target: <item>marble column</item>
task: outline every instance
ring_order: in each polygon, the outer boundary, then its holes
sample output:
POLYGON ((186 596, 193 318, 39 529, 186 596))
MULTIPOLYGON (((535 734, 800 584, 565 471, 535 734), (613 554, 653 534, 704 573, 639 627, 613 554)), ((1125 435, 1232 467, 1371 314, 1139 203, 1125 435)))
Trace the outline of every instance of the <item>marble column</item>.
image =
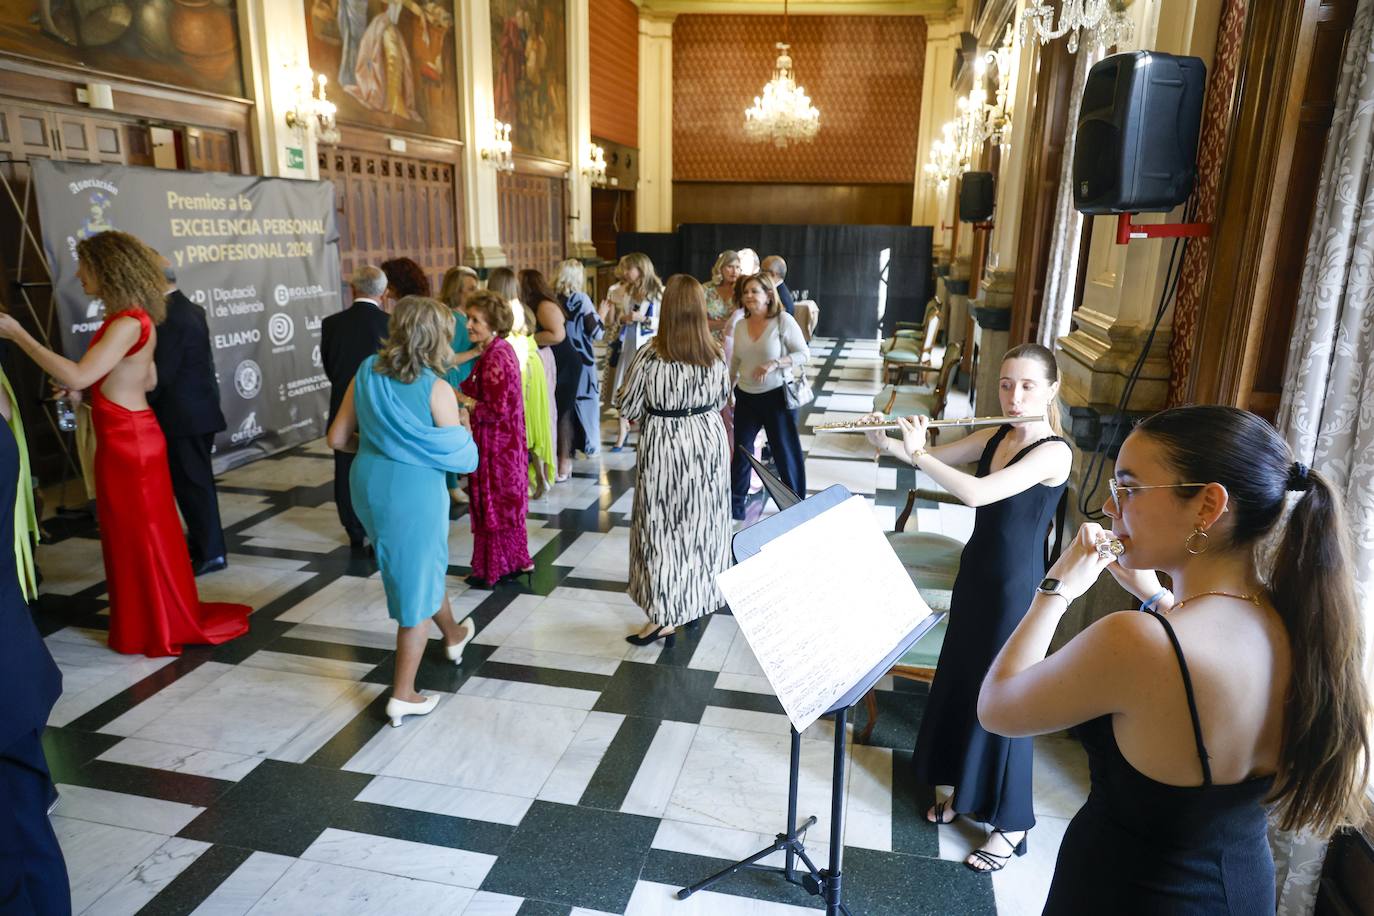
MULTIPOLYGON (((296 75, 300 68, 308 67, 307 23, 303 4, 270 0, 248 0, 238 5, 245 88, 253 103, 253 137, 260 174, 267 176, 312 179, 318 179, 318 163, 315 133, 311 131, 299 132, 285 123, 286 113, 295 107, 296 75), (299 166, 291 164, 292 150, 300 150, 299 166)), ((336 86, 327 85, 326 89, 332 95, 340 91, 336 86)))
POLYGON ((596 253, 591 236, 591 183, 583 171, 583 165, 590 160, 591 146, 589 14, 589 0, 567 0, 567 24, 568 108, 571 161, 569 171, 569 198, 571 210, 569 217, 568 258, 596 258, 596 253))
POLYGON ((672 205, 673 184, 672 155, 672 33, 673 15, 657 14, 641 10, 639 21, 639 86, 638 107, 640 176, 636 195, 637 227, 640 232, 671 232, 674 228, 672 205))
POLYGON ((954 69, 962 26, 962 16, 950 16, 943 20, 927 17, 927 40, 925 53, 920 113, 918 124, 916 179, 913 190, 912 225, 933 227, 933 262, 940 263, 949 258, 950 230, 944 229, 949 203, 949 188, 941 189, 925 179, 924 164, 928 162, 932 143, 941 136, 941 126, 954 117, 956 95, 950 84, 950 75, 954 69))
POLYGON ((462 132, 464 140, 461 168, 464 183, 463 206, 463 263, 478 269, 507 265, 507 258, 501 246, 496 171, 492 165, 482 159, 481 152, 494 142, 494 82, 491 46, 489 0, 455 0, 460 23, 457 34, 463 37, 459 44, 462 132))

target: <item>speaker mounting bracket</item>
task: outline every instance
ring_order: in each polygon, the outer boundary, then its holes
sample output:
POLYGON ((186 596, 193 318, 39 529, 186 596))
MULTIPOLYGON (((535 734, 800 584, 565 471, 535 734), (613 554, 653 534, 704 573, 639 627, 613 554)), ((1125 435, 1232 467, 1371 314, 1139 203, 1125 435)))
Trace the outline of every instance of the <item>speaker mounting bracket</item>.
POLYGON ((1156 224, 1134 224, 1131 220, 1135 213, 1127 212, 1118 214, 1116 244, 1125 245, 1134 239, 1193 237, 1201 237, 1210 236, 1212 228, 1210 223, 1156 224))

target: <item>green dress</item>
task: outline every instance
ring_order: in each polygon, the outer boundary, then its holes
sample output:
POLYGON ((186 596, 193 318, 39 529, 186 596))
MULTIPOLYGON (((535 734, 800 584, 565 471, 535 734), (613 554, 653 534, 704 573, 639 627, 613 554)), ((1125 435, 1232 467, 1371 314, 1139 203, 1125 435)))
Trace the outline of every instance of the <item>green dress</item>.
MULTIPOLYGON (((552 409, 552 397, 538 345, 532 334, 513 333, 509 335, 508 340, 515 351, 521 370, 526 441, 533 460, 541 461, 545 465, 547 478, 552 480, 555 475, 555 446, 549 421, 552 409)), ((531 467, 531 483, 536 479, 531 467)))

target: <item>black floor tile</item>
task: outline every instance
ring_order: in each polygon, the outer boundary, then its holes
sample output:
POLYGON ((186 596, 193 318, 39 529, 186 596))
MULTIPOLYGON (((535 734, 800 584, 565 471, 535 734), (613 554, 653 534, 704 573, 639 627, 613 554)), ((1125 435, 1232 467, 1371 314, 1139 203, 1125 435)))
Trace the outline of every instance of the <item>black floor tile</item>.
POLYGON ((847 846, 842 869, 844 900, 853 913, 869 916, 947 916, 956 912, 962 916, 995 916, 997 910, 990 876, 973 872, 960 862, 851 847, 847 846))
POLYGON ((393 806, 354 801, 339 807, 333 815, 329 826, 339 829, 442 847, 459 849, 491 855, 501 855, 517 828, 508 825, 419 811, 393 806))
POLYGON ((138 916, 188 916, 252 854, 252 850, 230 846, 216 845, 208 849, 178 875, 138 912, 138 916))
POLYGON ((483 882, 482 890, 525 897, 616 913, 625 911, 659 822, 656 818, 535 801, 510 842, 483 882))
POLYGON ((76 777, 77 773, 96 757, 120 741, 121 737, 80 730, 70 727, 49 727, 44 730, 42 741, 45 757, 54 782, 72 782, 76 777))
MULTIPOLYGON (((800 885, 788 883, 780 872, 746 869, 727 877, 707 890, 714 892, 821 910, 825 907, 820 898, 809 895, 800 885)), ((641 879, 676 887, 686 887, 697 883, 723 870, 732 864, 727 860, 653 848, 647 856, 641 879)), ((860 913, 869 916, 865 911, 851 910, 856 916, 860 913)), ((824 867, 824 863, 817 862, 817 867, 824 867)), ((798 877, 805 872, 804 867, 798 877)))
POLYGON ((582 806, 612 810, 620 809, 660 725, 659 719, 628 717, 622 722, 578 803, 582 806))
POLYGON ((262 763, 180 832, 178 836, 291 856, 299 856, 332 822, 336 811, 350 804, 373 776, 268 760, 262 763))
POLYGON ((718 672, 623 661, 604 689, 595 707, 597 711, 614 712, 632 716, 650 716, 662 719, 698 723, 710 699, 718 672))

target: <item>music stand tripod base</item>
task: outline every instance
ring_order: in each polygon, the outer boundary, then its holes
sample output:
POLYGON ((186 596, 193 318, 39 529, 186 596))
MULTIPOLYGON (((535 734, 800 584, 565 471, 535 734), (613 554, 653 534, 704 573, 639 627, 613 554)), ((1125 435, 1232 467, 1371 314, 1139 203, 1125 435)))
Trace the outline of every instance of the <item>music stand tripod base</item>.
MULTIPOLYGON (((813 895, 822 897, 827 903, 826 914, 852 916, 842 900, 841 872, 818 868, 806 852, 804 838, 807 830, 818 822, 815 814, 797 824, 797 816, 800 757, 800 734, 792 727, 788 800, 788 833, 778 833, 773 844, 690 886, 681 888, 676 894, 677 899, 683 900, 700 890, 706 889, 742 870, 753 870, 780 874, 789 883, 800 886, 813 895), (757 863, 778 851, 785 852, 785 867, 765 866, 757 863), (807 873, 797 878, 797 859, 806 867, 807 873)), ((843 843, 844 763, 847 708, 835 711, 835 766, 832 777, 831 822, 832 864, 838 862, 838 844, 843 843)))

